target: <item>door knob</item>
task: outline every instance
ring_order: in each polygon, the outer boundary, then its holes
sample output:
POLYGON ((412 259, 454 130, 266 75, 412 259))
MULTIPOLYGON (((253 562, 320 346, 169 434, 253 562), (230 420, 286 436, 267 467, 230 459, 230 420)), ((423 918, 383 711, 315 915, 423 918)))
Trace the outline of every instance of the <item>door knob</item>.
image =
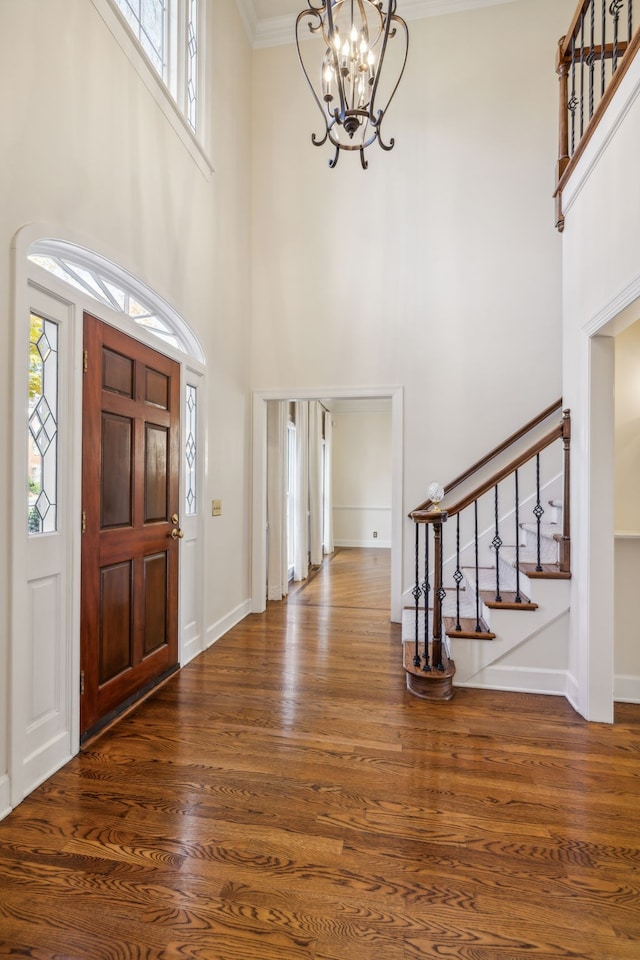
POLYGON ((175 540, 177 539, 181 539, 184 537, 184 533, 181 529, 177 529, 175 528, 171 530, 171 535, 170 533, 171 538, 175 540))

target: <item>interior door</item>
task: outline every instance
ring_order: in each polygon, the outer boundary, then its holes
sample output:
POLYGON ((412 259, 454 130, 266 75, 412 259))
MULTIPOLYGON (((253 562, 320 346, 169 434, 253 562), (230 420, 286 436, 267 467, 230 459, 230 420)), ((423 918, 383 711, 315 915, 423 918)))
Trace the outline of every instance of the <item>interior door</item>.
POLYGON ((86 313, 84 321, 83 441, 81 599, 81 738, 85 738, 178 666, 178 621, 179 497, 180 365, 86 313))

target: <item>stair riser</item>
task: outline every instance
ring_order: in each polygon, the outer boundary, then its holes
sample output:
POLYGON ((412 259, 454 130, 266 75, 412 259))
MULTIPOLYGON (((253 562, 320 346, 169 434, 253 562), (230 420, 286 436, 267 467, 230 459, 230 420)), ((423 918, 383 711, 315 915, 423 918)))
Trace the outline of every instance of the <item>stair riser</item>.
MULTIPOLYGON (((546 536, 541 536, 540 541, 540 555, 541 563, 554 563, 558 562, 558 543, 553 539, 546 536)), ((537 534, 526 530, 524 533, 524 547, 527 554, 537 557, 537 534)))

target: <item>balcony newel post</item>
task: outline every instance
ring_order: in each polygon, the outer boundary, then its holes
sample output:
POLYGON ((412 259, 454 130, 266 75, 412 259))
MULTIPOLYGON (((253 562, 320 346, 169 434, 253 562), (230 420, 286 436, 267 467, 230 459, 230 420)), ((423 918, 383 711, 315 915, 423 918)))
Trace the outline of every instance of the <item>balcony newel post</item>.
MULTIPOLYGON (((563 35, 558 42, 556 65, 556 70, 559 80, 559 143, 558 158, 556 170, 556 185, 558 186, 563 175, 570 161, 569 150, 568 90, 569 63, 566 59, 564 50, 566 39, 563 35)), ((562 211, 562 192, 557 188, 556 195, 556 227, 561 233, 564 226, 564 217, 562 211)))

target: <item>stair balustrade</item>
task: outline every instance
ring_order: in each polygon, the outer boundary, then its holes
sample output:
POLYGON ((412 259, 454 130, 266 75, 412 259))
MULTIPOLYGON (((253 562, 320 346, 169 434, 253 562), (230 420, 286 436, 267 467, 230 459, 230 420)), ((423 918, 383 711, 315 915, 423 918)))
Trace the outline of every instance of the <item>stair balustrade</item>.
POLYGON ((562 190, 635 55, 640 47, 640 32, 634 16, 633 0, 581 0, 566 34, 558 43, 556 66, 560 86, 559 109, 559 151, 556 172, 556 226, 560 232, 564 229, 564 217, 562 209, 562 190))
POLYGON ((540 579, 570 579, 570 455, 571 425, 570 412, 564 409, 561 420, 545 430, 545 422, 553 419, 562 407, 558 400, 444 488, 443 506, 428 499, 408 515, 415 525, 415 580, 412 592, 413 640, 404 642, 404 663, 409 691, 426 700, 446 700, 452 698, 455 663, 451 654, 451 642, 460 639, 492 640, 496 635, 485 623, 484 609, 535 610, 538 606, 524 592, 522 583, 540 579), (453 492, 462 486, 470 489, 454 499, 453 492), (545 524, 542 519, 548 512, 552 519, 545 524))

